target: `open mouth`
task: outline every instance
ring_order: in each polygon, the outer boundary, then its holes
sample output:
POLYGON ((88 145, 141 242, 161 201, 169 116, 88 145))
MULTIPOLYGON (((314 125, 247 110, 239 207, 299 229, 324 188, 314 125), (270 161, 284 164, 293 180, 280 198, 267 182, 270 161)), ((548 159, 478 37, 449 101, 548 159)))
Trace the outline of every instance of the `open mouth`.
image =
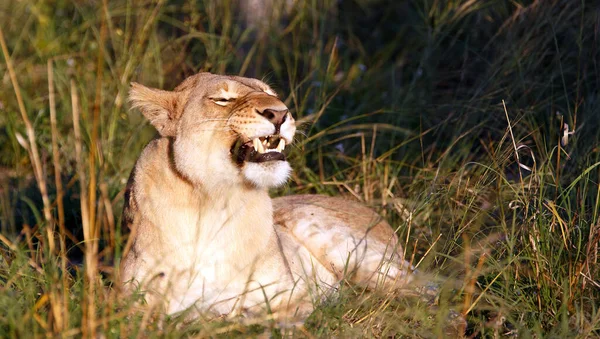
POLYGON ((272 161, 285 161, 285 155, 283 154, 286 144, 285 140, 278 135, 270 135, 268 136, 260 137, 244 142, 240 139, 233 144, 231 149, 231 153, 234 160, 238 165, 242 165, 245 161, 258 163, 272 161))

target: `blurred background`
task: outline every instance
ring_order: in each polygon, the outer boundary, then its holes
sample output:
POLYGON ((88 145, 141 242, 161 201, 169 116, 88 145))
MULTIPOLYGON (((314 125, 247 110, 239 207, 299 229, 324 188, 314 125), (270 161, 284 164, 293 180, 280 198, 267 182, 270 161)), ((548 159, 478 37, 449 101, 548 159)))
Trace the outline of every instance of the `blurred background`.
POLYGON ((595 1, 405 0, 211 0, 201 1, 137 0, 93 1, 5 0, 0 3, 1 56, 0 65, 0 285, 0 336, 167 336, 251 336, 261 334, 307 336, 442 336, 453 310, 468 320, 453 336, 600 336, 600 272, 598 265, 600 227, 598 223, 600 107, 600 11, 595 1), (295 171, 289 185, 272 192, 272 196, 307 193, 348 196, 374 207, 396 228, 411 261, 443 286, 436 305, 352 289, 318 307, 302 332, 287 332, 267 321, 250 326, 222 321, 199 321, 189 325, 175 316, 158 324, 159 314, 133 311, 130 300, 119 299, 112 284, 128 232, 119 226, 125 183, 141 150, 156 133, 139 112, 128 110, 127 93, 131 81, 168 90, 199 71, 255 77, 272 85, 301 123, 299 136, 289 157, 295 171))

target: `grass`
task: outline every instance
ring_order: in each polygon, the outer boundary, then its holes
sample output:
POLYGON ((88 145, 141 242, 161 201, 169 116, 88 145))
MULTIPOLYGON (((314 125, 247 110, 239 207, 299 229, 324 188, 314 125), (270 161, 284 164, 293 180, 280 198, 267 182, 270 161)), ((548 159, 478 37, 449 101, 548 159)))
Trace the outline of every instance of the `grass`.
POLYGON ((444 336, 450 310, 464 314, 468 326, 448 335, 476 337, 511 335, 522 337, 600 337, 599 200, 600 24, 598 10, 591 1, 396 1, 374 0, 295 2, 288 16, 264 19, 265 26, 255 31, 244 25, 237 2, 127 1, 78 2, 25 0, 0 2, 0 28, 3 35, 0 102, 0 305, 0 337, 81 336, 136 337, 293 335, 299 337, 421 337, 444 336), (155 133, 138 112, 128 112, 126 96, 130 80, 169 90, 198 70, 263 78, 277 89, 302 124, 303 135, 290 156, 295 171, 290 184, 272 194, 318 193, 352 196, 377 209, 395 226, 411 261, 443 286, 435 307, 416 300, 343 286, 339 295, 319 305, 302 330, 275 329, 267 319, 251 324, 203 319, 187 324, 181 318, 132 309, 132 300, 120 300, 111 281, 128 234, 119 227, 124 184, 138 154, 155 133))

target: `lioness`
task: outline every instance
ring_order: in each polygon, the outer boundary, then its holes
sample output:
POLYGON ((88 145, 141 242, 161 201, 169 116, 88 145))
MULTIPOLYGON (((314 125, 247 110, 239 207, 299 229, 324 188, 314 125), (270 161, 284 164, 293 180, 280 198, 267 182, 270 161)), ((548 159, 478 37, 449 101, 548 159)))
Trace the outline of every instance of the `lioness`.
POLYGON ((129 97, 132 107, 139 109, 161 135, 146 146, 132 171, 126 192, 123 221, 131 230, 131 246, 121 263, 121 278, 126 288, 142 288, 149 303, 166 305, 168 313, 176 313, 190 308, 219 315, 256 315, 268 313, 282 322, 300 321, 312 312, 314 304, 336 289, 342 279, 369 287, 379 286, 401 288, 412 279, 411 266, 405 261, 395 233, 387 223, 371 210, 358 203, 342 199, 316 195, 299 195, 270 199, 268 189, 285 183, 292 170, 283 152, 293 141, 296 130, 295 121, 287 107, 269 86, 257 79, 201 73, 188 78, 173 91, 154 90, 133 82, 129 97))

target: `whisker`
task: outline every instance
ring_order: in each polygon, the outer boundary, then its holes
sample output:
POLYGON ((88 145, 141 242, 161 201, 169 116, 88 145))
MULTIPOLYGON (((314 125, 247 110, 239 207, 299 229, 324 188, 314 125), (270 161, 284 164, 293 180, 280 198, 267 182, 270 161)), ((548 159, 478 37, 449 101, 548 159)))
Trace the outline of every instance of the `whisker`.
POLYGON ((309 137, 308 136, 307 132, 301 130, 297 130, 296 133, 297 134, 299 134, 305 137, 309 137))
POLYGON ((197 131, 232 131, 233 129, 229 127, 224 127, 220 128, 216 128, 198 129, 194 129, 197 131))
POLYGON ((229 119, 227 118, 212 118, 208 119, 205 119, 198 121, 202 123, 206 122, 221 121, 226 121, 229 119))

